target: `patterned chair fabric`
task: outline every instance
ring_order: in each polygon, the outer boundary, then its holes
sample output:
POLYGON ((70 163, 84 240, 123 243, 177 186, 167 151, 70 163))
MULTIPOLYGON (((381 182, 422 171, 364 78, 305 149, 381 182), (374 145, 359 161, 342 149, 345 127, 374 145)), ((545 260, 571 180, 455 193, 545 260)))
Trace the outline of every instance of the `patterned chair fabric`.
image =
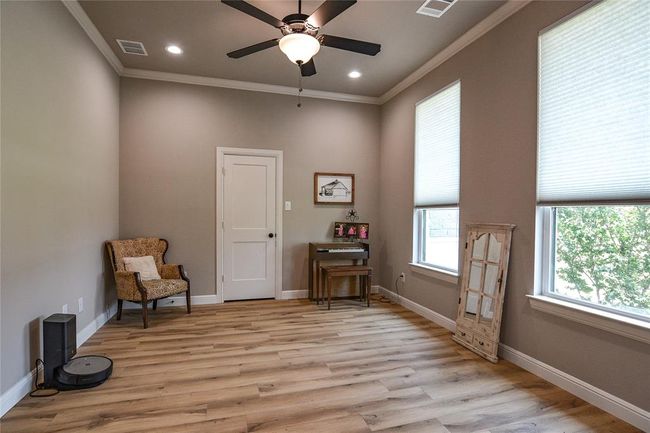
POLYGON ((123 259, 126 257, 132 257, 153 256, 155 262, 159 273, 161 273, 161 267, 164 262, 164 255, 168 247, 167 240, 156 238, 136 238, 138 239, 120 240, 109 241, 113 251, 112 256, 113 266, 115 271, 126 271, 123 259))
POLYGON ((113 240, 106 243, 107 248, 113 269, 117 288, 118 308, 118 321, 121 316, 121 309, 123 300, 143 303, 143 318, 147 328, 146 307, 146 302, 154 300, 154 310, 156 307, 156 300, 177 294, 185 292, 187 296, 187 304, 188 314, 191 310, 189 290, 191 285, 181 265, 171 264, 166 264, 164 257, 168 247, 168 242, 164 239, 148 237, 125 240, 113 240), (126 271, 124 257, 141 257, 143 256, 153 256, 158 271, 161 276, 160 280, 141 280, 139 273, 126 271))

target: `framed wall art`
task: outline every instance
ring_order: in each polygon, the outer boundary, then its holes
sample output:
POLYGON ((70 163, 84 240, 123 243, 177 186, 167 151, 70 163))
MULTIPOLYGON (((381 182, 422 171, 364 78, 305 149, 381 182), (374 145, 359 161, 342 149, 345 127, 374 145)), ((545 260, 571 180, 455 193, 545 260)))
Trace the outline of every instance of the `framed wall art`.
POLYGON ((354 204, 355 182, 355 175, 342 173, 314 173, 314 204, 354 204))

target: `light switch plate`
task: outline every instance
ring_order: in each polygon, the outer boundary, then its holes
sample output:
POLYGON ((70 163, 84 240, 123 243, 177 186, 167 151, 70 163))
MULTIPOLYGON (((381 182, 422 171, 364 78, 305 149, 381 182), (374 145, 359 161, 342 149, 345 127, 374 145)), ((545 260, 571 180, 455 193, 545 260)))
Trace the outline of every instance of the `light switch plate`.
POLYGON ((292 202, 290 201, 285 201, 285 205, 284 207, 285 211, 291 211, 292 209, 292 202))
POLYGON ((68 304, 64 304, 62 307, 62 313, 68 313, 68 304))
POLYGON ((83 312, 84 308, 83 296, 78 299, 78 312, 81 313, 83 312))

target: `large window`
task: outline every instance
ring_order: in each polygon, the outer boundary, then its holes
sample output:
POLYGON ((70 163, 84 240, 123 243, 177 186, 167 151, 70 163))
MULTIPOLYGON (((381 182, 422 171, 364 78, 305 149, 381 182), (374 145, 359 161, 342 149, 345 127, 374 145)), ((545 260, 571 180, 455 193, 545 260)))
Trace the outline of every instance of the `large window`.
POLYGON ((605 0, 588 7, 566 20, 541 33, 539 39, 538 203, 544 229, 543 248, 542 291, 547 295, 650 321, 650 164, 650 2, 605 0))
POLYGON ((415 157, 415 208, 414 261, 418 264, 454 273, 458 272, 459 218, 458 205, 459 197, 460 94, 460 82, 456 82, 416 105, 415 157))

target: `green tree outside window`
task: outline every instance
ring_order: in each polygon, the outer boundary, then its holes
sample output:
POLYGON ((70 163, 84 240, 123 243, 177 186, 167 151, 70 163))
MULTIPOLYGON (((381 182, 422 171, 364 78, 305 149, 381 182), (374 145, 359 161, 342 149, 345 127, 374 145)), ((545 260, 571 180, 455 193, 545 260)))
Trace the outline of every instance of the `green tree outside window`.
POLYGON ((595 206, 591 207, 556 207, 555 293, 645 316, 650 316, 650 206, 595 206))

